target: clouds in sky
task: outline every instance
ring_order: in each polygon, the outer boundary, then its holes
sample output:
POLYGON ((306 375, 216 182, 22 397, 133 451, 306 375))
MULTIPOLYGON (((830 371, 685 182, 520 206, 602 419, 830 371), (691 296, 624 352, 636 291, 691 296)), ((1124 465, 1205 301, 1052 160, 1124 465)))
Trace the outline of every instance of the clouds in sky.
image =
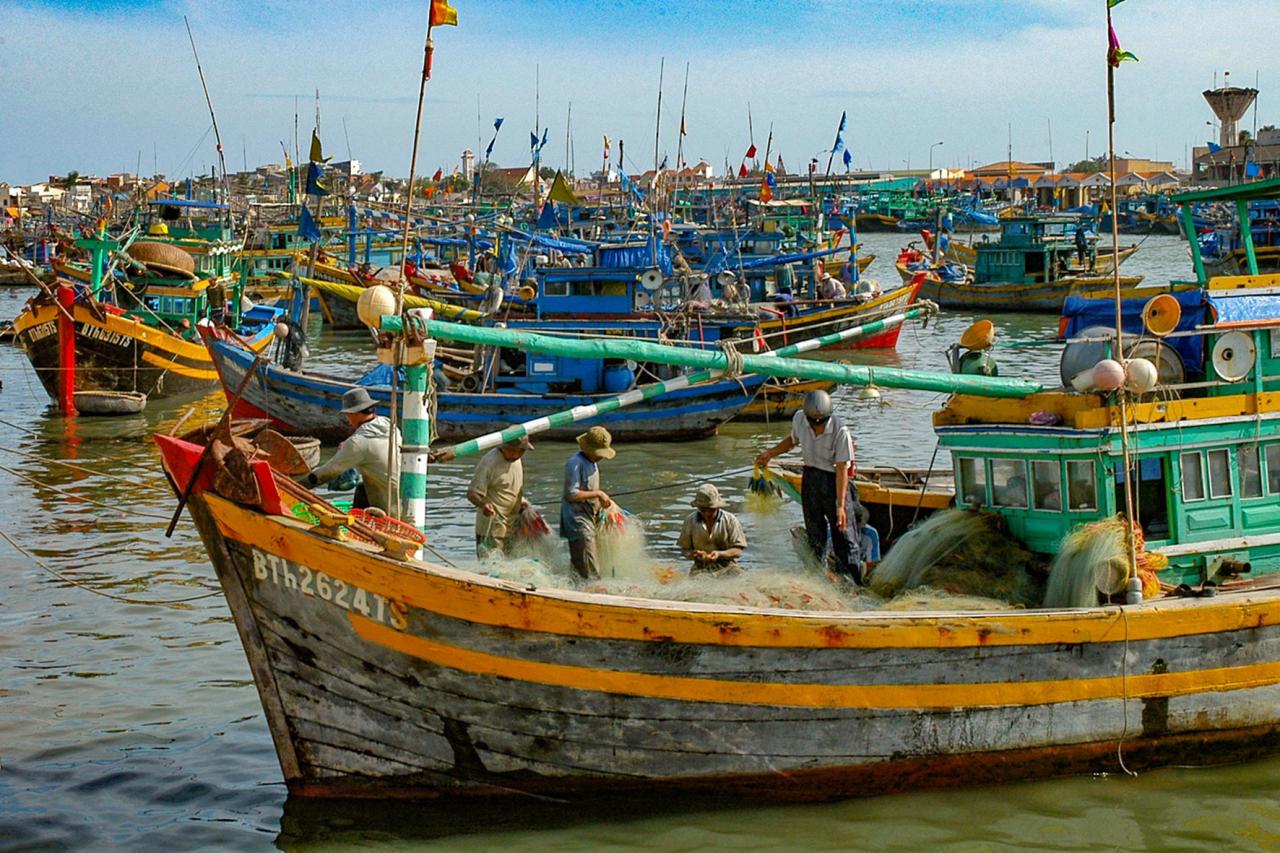
MULTIPOLYGON (((421 163, 450 169, 464 147, 483 151, 495 115, 507 118, 493 157, 505 166, 528 162, 528 132, 534 125, 535 76, 541 79, 541 122, 552 129, 543 161, 558 166, 563 162, 566 107, 572 99, 574 158, 580 173, 599 166, 601 135, 625 139, 629 169, 652 165, 659 59, 667 58, 661 149, 674 153, 685 62, 690 64, 686 157, 736 163, 747 146, 747 106, 750 102, 758 145, 774 127, 774 148, 795 168, 829 145, 840 112, 849 110, 847 141, 859 168, 922 167, 935 141, 934 164, 953 166, 1003 159, 1011 123, 1015 159, 1048 160, 1051 121, 1054 158, 1061 163, 1083 157, 1087 129, 1093 154, 1105 146, 1105 29, 1102 0, 824 0, 699 2, 508 0, 455 0, 462 26, 437 32, 435 73, 428 87, 421 163)), ((74 169, 100 173, 153 167, 173 177, 206 171, 217 156, 181 16, 189 15, 212 94, 230 168, 280 160, 280 141, 292 144, 295 96, 304 139, 314 119, 314 91, 320 89, 322 134, 328 151, 344 158, 347 149, 373 169, 407 172, 426 3, 165 1, 10 2, 0 8, 0 178, 26 182, 74 169)), ((1280 86, 1280 63, 1270 45, 1280 8, 1273 0, 1129 0, 1114 11, 1121 42, 1143 60, 1119 70, 1119 149, 1182 162, 1186 146, 1208 139, 1210 113, 1199 94, 1223 68, 1242 86, 1261 78, 1260 123, 1280 123, 1280 111, 1268 111, 1271 80, 1280 86)))

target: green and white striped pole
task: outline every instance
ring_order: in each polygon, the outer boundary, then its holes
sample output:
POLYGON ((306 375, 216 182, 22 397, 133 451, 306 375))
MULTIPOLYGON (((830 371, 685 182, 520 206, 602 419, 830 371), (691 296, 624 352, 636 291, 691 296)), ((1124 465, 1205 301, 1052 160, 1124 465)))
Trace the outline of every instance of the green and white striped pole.
MULTIPOLYGON (((402 424, 400 491, 411 522, 420 531, 425 532, 428 453, 431 433, 429 407, 427 397, 429 372, 434 364, 436 341, 428 337, 420 346, 406 345, 404 408, 402 424)), ((432 308, 419 308, 406 311, 406 315, 426 329, 432 318, 432 308)))
MULTIPOLYGON (((1044 385, 1031 380, 1002 377, 989 377, 806 360, 770 355, 741 354, 743 373, 832 381, 841 384, 864 386, 874 383, 880 386, 942 393, 1018 399, 1040 392, 1044 385)), ((436 338, 581 359, 625 358, 630 360, 725 371, 729 366, 728 356, 722 351, 667 345, 635 339, 573 339, 517 330, 472 326, 434 320, 429 323, 430 333, 436 338)), ((399 317, 384 317, 384 328, 398 330, 399 317)))
MULTIPOLYGON (((694 385, 720 379, 725 371, 704 369, 665 381, 643 385, 617 396, 534 419, 451 446, 441 453, 447 458, 458 458, 482 452, 510 441, 593 418, 694 385)), ((904 312, 867 324, 794 344, 761 355, 761 357, 783 357, 811 351, 827 346, 880 333, 898 326, 909 320, 936 314, 938 309, 933 303, 924 302, 904 312)))

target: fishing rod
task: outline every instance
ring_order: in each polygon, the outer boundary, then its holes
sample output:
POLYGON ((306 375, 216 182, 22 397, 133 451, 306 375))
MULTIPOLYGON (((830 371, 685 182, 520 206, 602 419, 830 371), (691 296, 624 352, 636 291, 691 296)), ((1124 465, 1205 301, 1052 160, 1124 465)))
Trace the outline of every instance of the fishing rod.
POLYGON ((186 16, 184 15, 184 24, 186 28, 206 102, 211 119, 216 145, 216 149, 222 171, 224 190, 228 203, 227 208, 231 227, 235 228, 234 215, 230 202, 230 191, 223 147, 214 109, 190 25, 186 16))

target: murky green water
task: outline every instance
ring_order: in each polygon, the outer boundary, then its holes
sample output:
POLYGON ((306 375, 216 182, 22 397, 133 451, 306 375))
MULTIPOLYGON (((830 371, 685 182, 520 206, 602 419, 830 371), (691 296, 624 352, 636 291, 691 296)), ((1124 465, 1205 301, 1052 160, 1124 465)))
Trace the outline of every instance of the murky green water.
MULTIPOLYGON (((614 801, 572 806, 538 801, 425 808, 288 801, 234 626, 218 594, 170 607, 112 601, 56 578, 0 540, 0 848, 309 848, 429 845, 483 849, 628 847, 665 850, 710 847, 864 848, 1273 849, 1280 845, 1280 760, 1209 770, 1171 769, 1130 777, 1082 778, 952 792, 900 795, 817 806, 747 806, 700 800, 614 801)), ((152 411, 135 419, 65 421, 48 411, 48 401, 19 351, 0 347, 0 530, 56 572, 98 592, 151 601, 189 598, 215 590, 214 578, 192 526, 184 518, 171 540, 162 533, 174 503, 147 435, 171 427, 179 411, 152 411)), ((731 424, 713 439, 692 444, 628 445, 603 470, 604 486, 645 520, 653 552, 675 559, 674 540, 696 480, 712 479, 741 507, 752 457, 784 432, 782 426, 731 424)), ((846 390, 836 402, 855 427, 862 462, 928 465, 934 448, 928 420, 936 395, 886 391, 883 405, 861 404, 846 390)), ((435 546, 460 563, 471 555, 471 513, 462 495, 470 463, 434 467, 430 508, 435 546)), ((904 331, 898 353, 877 360, 905 367, 943 369, 943 350, 973 318, 947 315, 925 330, 904 331)), ((800 519, 797 507, 786 505, 771 515, 741 514, 751 543, 749 566, 787 565, 792 558, 786 530, 800 519)), ((567 445, 544 442, 526 458, 531 498, 553 510, 567 445)), ((1175 239, 1152 237, 1130 265, 1151 277, 1180 275, 1186 249, 1175 239)), ((368 358, 359 335, 317 340, 315 364, 360 368, 368 358)), ((1055 377, 1058 351, 1050 348, 1000 353, 1005 372, 1055 377)), ((1002 339, 1041 337, 1056 329, 1053 317, 1000 318, 1002 339)), ((882 258, 871 270, 889 281, 897 235, 868 235, 865 243, 882 258)), ((0 292, 0 318, 14 315, 23 296, 0 292)), ((203 405, 209 418, 217 415, 221 402, 213 395, 203 405)))

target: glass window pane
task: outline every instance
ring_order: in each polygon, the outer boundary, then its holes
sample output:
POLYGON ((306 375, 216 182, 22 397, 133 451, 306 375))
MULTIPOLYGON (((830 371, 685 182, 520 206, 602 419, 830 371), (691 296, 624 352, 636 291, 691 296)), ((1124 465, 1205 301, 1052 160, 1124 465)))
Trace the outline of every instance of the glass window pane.
POLYGON ((1257 446, 1243 446, 1237 449, 1237 463, 1239 471, 1242 496, 1248 498, 1263 496, 1260 465, 1259 460, 1259 451, 1257 446))
POLYGON ((1269 494, 1280 494, 1280 444, 1272 444, 1265 448, 1268 485, 1269 494))
POLYGON ((1181 453, 1181 470, 1183 498, 1186 502, 1205 499, 1205 490, 1201 459, 1201 454, 1196 452, 1181 453))
POLYGON ((1028 507, 1026 469, 1025 463, 1020 460, 992 460, 991 467, 993 500, 996 506, 1013 507, 1028 507))
POLYGON ((1041 509, 1060 511, 1062 507, 1060 472, 1059 463, 1055 460, 1050 461, 1032 461, 1033 488, 1034 508, 1041 509))
POLYGON ((986 489, 985 466, 982 459, 968 458, 959 458, 959 471, 960 477, 959 492, 963 497, 962 504, 967 505, 977 504, 982 505, 986 504, 986 489))
POLYGON ((1069 510, 1091 510, 1097 508, 1095 474, 1093 461, 1068 461, 1067 466, 1069 501, 1069 510))
POLYGON ((1208 451, 1209 475, 1209 486, 1210 496, 1214 498, 1230 497, 1233 493, 1231 478, 1229 451, 1225 449, 1208 451))

